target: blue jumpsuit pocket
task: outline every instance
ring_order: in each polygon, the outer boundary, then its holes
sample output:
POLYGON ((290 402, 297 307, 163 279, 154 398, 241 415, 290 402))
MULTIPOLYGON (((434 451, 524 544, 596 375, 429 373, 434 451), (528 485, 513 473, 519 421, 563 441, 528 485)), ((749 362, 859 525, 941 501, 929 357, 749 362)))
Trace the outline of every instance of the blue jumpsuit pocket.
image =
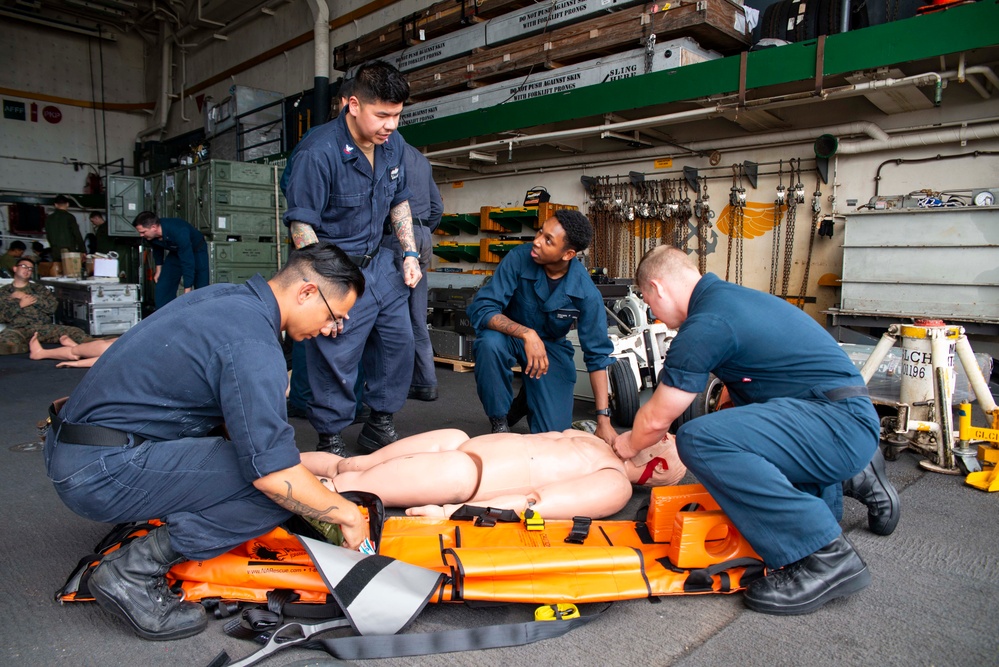
POLYGON ((365 196, 362 194, 333 194, 331 197, 331 202, 334 207, 356 208, 362 206, 365 201, 365 196))

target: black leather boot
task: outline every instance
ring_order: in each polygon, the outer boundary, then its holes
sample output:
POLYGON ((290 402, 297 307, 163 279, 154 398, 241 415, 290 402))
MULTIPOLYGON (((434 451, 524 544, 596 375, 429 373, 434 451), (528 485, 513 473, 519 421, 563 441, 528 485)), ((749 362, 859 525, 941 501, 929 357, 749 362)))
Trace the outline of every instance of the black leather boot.
POLYGON ((879 447, 872 460, 865 469, 843 484, 843 495, 862 501, 867 507, 869 528, 873 533, 880 535, 890 535, 894 530, 900 517, 900 504, 896 489, 888 479, 885 469, 885 460, 879 447))
POLYGON ((871 579, 865 563, 845 536, 841 534, 826 546, 804 558, 751 583, 745 594, 745 605, 758 612, 780 615, 794 615, 811 613, 831 600, 849 595, 861 590, 870 584, 871 579))
POLYGON ((316 451, 331 453, 343 457, 347 457, 345 443, 339 433, 320 433, 316 451))
POLYGON ((528 407, 526 393, 526 388, 522 385, 517 395, 513 400, 506 418, 507 425, 512 427, 528 414, 528 407))
POLYGON ((369 419, 362 429, 358 437, 358 444, 371 451, 375 451, 388 444, 399 439, 395 430, 393 420, 393 414, 372 410, 369 419))
POLYGON ((511 432, 506 417, 490 417, 491 433, 507 433, 511 432))
POLYGON ((205 610, 201 604, 184 601, 169 589, 165 575, 172 566, 186 559, 171 548, 167 526, 161 526, 106 556, 93 572, 89 581, 89 589, 103 609, 126 620, 140 637, 151 640, 172 640, 197 635, 208 625, 205 610))

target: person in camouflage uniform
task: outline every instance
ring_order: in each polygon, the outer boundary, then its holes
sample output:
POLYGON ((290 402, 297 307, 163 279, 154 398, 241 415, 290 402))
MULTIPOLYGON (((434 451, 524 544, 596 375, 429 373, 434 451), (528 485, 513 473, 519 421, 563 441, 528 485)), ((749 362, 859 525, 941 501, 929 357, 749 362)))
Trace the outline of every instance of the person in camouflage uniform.
POLYGON ((63 335, 78 343, 92 340, 84 331, 76 327, 53 324, 53 317, 57 304, 55 296, 43 285, 30 281, 34 268, 34 260, 22 256, 14 266, 14 278, 12 283, 0 287, 0 324, 6 325, 0 333, 0 355, 9 354, 23 354, 29 351, 28 342, 37 331, 40 342, 58 343, 63 335))

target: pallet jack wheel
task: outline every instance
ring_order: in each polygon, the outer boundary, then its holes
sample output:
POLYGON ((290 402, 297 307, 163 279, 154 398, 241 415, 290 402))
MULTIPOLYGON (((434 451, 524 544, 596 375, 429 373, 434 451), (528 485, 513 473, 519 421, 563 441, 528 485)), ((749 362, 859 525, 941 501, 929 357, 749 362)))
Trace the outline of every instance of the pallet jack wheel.
POLYGON ((637 382, 632 372, 630 364, 624 360, 618 359, 607 369, 610 394, 610 406, 615 423, 623 427, 631 427, 639 407, 639 396, 637 382))

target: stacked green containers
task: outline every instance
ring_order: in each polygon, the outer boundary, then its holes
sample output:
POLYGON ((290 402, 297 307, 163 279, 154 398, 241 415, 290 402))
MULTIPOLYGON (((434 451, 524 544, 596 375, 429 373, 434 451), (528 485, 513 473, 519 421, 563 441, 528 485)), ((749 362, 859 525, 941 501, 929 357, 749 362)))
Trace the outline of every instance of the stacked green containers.
POLYGON ((280 193, 279 182, 283 169, 272 165, 216 160, 212 160, 197 166, 196 175, 199 202, 193 222, 209 241, 210 276, 211 282, 229 282, 242 283, 258 272, 268 279, 278 268, 278 251, 287 235, 281 217, 286 208, 284 196, 280 193))

